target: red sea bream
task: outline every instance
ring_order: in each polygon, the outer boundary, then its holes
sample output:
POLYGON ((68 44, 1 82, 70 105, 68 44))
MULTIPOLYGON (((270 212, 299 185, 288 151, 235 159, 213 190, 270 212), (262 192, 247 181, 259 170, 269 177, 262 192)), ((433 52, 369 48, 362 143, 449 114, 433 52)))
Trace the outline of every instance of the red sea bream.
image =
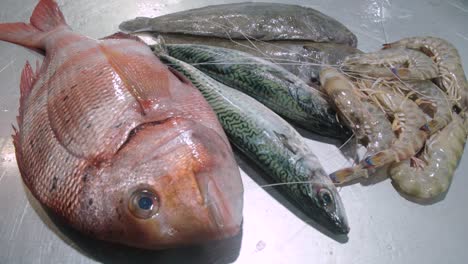
POLYGON ((123 34, 117 34, 101 40, 92 39, 74 32, 68 27, 56 3, 51 0, 41 0, 33 12, 30 23, 0 23, 0 39, 45 52, 45 60, 35 71, 27 62, 21 76, 21 92, 18 125, 13 136, 18 164, 24 183, 36 198, 77 230, 96 238, 137 247, 156 249, 196 243, 233 236, 239 232, 242 219, 243 191, 239 171, 227 139, 213 112, 197 89, 162 64, 145 44, 123 34))

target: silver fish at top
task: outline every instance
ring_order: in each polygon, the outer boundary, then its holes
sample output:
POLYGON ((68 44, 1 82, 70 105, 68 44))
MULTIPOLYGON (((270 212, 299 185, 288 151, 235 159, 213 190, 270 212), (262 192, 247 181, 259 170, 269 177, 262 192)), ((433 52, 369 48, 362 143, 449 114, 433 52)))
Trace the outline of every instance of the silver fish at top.
POLYGON ((318 42, 331 42, 349 45, 353 47, 357 47, 357 37, 340 22, 314 9, 302 6, 275 3, 251 2, 207 6, 201 8, 188 10, 153 18, 139 17, 119 24, 120 29, 127 32, 140 32, 149 31, 161 33, 173 33, 234 39, 254 39, 266 41, 275 40, 308 40, 318 42))
MULTIPOLYGON (((198 44, 214 46, 242 51, 267 60, 279 65, 300 78, 310 84, 318 82, 320 72, 324 66, 340 66, 348 55, 363 53, 358 49, 354 48, 344 44, 328 43, 321 43, 310 41, 287 40, 271 41, 266 42, 264 41, 238 40, 232 41, 228 39, 222 39, 209 37, 174 34, 160 34, 163 38, 166 44, 198 44)), ((140 36, 146 36, 146 33, 136 33, 140 36)))

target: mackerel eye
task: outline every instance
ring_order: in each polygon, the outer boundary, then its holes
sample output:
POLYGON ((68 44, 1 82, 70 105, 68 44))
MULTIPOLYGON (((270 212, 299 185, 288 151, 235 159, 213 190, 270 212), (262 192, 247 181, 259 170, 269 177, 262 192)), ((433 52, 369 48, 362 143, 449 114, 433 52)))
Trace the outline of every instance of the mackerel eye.
POLYGON ((330 210, 335 210, 335 207, 333 197, 330 191, 325 188, 322 188, 318 193, 321 205, 329 209, 330 210))
POLYGON ((143 219, 147 219, 151 217, 157 213, 159 209, 159 200, 157 196, 152 192, 148 190, 137 190, 131 195, 129 202, 129 210, 135 217, 143 219))

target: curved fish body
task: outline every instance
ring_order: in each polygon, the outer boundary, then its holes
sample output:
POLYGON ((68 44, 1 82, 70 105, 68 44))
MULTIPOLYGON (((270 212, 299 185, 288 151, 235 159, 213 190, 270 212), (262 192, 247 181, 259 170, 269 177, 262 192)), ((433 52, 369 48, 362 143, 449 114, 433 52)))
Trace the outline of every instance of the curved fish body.
POLYGON ((443 87, 450 97, 464 110, 468 110, 468 84, 459 54, 454 45, 443 39, 429 36, 423 37, 413 37, 405 38, 395 42, 384 44, 385 49, 397 47, 405 47, 411 49, 418 50, 433 58, 438 67, 440 78, 439 78, 440 87, 443 87))
POLYGON ((169 55, 180 60, 190 63, 211 77, 228 86, 239 90, 253 97, 280 115, 298 125, 318 134, 341 139, 346 139, 351 134, 336 119, 334 111, 321 92, 313 88, 296 76, 273 63, 240 51, 202 45, 180 44, 165 45, 169 55))
POLYGON ((200 8, 188 10, 153 18, 140 17, 120 24, 120 29, 127 32, 138 32, 149 31, 161 33, 178 33, 188 35, 205 36, 232 39, 244 39, 248 38, 267 41, 272 40, 308 40, 316 42, 329 42, 345 44, 353 47, 357 46, 357 37, 338 21, 314 9, 302 6, 274 3, 250 2, 238 3, 208 6, 200 8))
POLYGON ((311 82, 314 83, 318 82, 319 73, 323 66, 336 66, 341 65, 345 58, 352 54, 361 53, 361 51, 345 44, 327 43, 320 43, 316 42, 299 40, 293 41, 288 40, 274 41, 236 40, 223 39, 208 37, 177 34, 161 34, 166 44, 195 44, 206 45, 238 50, 272 62, 284 68, 300 78, 307 83, 311 82))
POLYGON ((390 170, 390 175, 393 181, 399 189, 406 194, 416 198, 425 199, 433 198, 447 191, 451 183, 454 173, 463 154, 465 144, 468 134, 462 119, 458 115, 454 114, 453 120, 444 128, 438 133, 434 135, 426 142, 426 146, 420 158, 424 161, 423 167, 413 167, 409 160, 393 164, 390 170))
POLYGON ((45 51, 44 63, 35 73, 28 62, 22 72, 20 105, 17 132, 13 135, 18 164, 24 183, 38 200, 76 229, 95 238, 148 249, 158 249, 196 243, 233 236, 239 232, 242 219, 242 181, 228 141, 215 115, 198 90, 183 82, 155 57, 146 45, 120 33, 102 40, 96 40, 74 33, 66 24, 57 4, 51 0, 42 0, 35 8, 29 24, 23 23, 0 24, 0 40, 6 41, 45 51))
POLYGON ((307 146, 298 132, 284 120, 262 104, 245 94, 220 83, 206 75, 191 65, 161 53, 157 53, 162 61, 170 65, 188 78, 202 93, 217 115, 223 127, 232 143, 247 156, 256 163, 277 183, 284 183, 281 187, 290 198, 309 216, 334 233, 348 233, 349 229, 347 222, 344 208, 337 190, 322 168, 317 158, 307 146))

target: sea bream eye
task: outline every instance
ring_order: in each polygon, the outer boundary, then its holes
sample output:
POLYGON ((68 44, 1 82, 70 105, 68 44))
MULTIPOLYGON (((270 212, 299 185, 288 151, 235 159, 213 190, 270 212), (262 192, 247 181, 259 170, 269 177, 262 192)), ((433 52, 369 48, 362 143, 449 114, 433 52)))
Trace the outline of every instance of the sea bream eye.
POLYGON ((143 219, 147 219, 151 217, 157 213, 159 209, 159 200, 156 194, 148 190, 144 189, 145 190, 138 190, 133 193, 130 198, 129 203, 129 210, 135 217, 143 219))

